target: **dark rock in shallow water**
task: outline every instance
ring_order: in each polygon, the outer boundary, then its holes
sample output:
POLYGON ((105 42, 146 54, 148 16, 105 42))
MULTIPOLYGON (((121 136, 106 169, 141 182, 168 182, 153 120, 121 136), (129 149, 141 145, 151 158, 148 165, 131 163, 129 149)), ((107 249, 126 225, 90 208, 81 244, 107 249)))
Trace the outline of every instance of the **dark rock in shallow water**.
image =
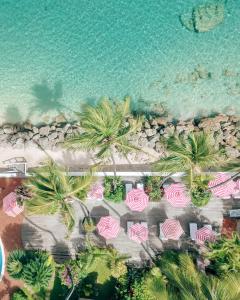
POLYGON ((224 12, 225 10, 224 3, 219 1, 215 1, 217 2, 213 2, 204 4, 194 7, 190 13, 181 15, 180 20, 183 26, 189 30, 191 31, 200 32, 206 32, 211 30, 220 24, 224 21, 224 12))

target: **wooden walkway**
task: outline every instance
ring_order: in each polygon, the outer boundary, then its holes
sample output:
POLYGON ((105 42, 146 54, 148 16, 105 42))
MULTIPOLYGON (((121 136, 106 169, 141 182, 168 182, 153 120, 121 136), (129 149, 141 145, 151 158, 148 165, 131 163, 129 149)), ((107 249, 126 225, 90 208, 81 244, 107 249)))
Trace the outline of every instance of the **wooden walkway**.
MULTIPOLYGON (((144 221, 148 222, 149 233, 149 240, 144 246, 150 250, 153 249, 156 251, 160 251, 168 247, 181 247, 181 242, 177 244, 167 243, 163 242, 159 239, 158 224, 168 218, 178 218, 185 232, 185 237, 181 238, 183 248, 185 243, 189 244, 189 222, 196 222, 200 228, 204 224, 211 224, 216 231, 220 231, 222 224, 223 216, 227 211, 233 207, 240 207, 240 203, 237 203, 232 200, 222 200, 213 198, 204 208, 200 209, 189 207, 185 209, 178 209, 174 208, 167 202, 163 199, 159 202, 151 202, 146 210, 141 213, 130 212, 123 202, 119 204, 101 201, 97 202, 88 200, 86 203, 91 214, 97 222, 101 216, 112 215, 120 220, 121 227, 121 231, 119 235, 116 239, 107 242, 115 247, 122 253, 128 254, 134 260, 144 259, 146 253, 140 245, 130 240, 126 233, 127 221, 144 221)), ((22 228, 22 241, 25 248, 42 248, 51 251, 60 261, 70 255, 74 255, 78 249, 82 247, 84 243, 84 236, 81 223, 84 217, 83 212, 79 203, 75 201, 74 208, 76 223, 74 229, 70 237, 68 239, 66 230, 59 216, 33 216, 25 219, 22 228)), ((99 237, 96 232, 94 236, 97 243, 104 244, 105 240, 99 237)))

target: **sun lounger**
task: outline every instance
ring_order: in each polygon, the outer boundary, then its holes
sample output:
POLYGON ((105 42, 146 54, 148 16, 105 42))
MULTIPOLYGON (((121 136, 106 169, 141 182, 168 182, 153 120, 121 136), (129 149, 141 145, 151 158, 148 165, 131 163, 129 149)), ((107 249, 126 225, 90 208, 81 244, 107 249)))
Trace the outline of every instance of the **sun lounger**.
POLYGON ((197 225, 196 223, 191 223, 189 224, 190 230, 190 234, 191 240, 195 241, 196 237, 197 225))
POLYGON ((131 227, 134 223, 133 221, 127 221, 127 232, 128 234, 131 227))
POLYGON ((144 222, 140 222, 140 224, 147 228, 148 228, 148 226, 147 222, 143 221, 144 222))
POLYGON ((132 190, 133 188, 133 184, 131 183, 127 183, 125 184, 126 194, 132 190))
POLYGON ((159 223, 159 238, 162 240, 167 240, 167 239, 164 235, 162 231, 162 227, 161 229, 163 223, 159 223))
POLYGON ((142 183, 137 183, 136 187, 138 188, 136 189, 144 189, 144 184, 142 183))
POLYGON ((231 217, 240 218, 240 209, 232 209, 234 210, 229 210, 229 216, 231 217))
POLYGON ((209 229, 212 230, 212 225, 209 224, 206 224, 203 226, 209 229))

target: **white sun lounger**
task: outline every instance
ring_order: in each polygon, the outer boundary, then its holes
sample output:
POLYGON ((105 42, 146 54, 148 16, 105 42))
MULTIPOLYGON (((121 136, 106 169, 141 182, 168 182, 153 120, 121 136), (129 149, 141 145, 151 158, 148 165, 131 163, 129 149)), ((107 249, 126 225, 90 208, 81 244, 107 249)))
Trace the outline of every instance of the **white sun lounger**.
POLYGON ((127 183, 125 184, 126 194, 132 190, 133 188, 133 184, 131 183, 127 183))
POLYGON ((127 221, 127 232, 128 234, 131 227, 134 223, 133 221, 127 221))
POLYGON ((137 183, 136 187, 138 188, 136 189, 144 189, 144 184, 142 183, 137 183))
POLYGON ((161 227, 163 223, 159 223, 159 231, 160 235, 159 233, 159 238, 164 241, 165 239, 165 241, 168 240, 164 235, 162 231, 162 228, 161 227))
POLYGON ((189 224, 190 230, 190 234, 191 240, 195 241, 196 239, 197 224, 195 223, 191 223, 189 224))
POLYGON ((147 222, 144 221, 139 223, 144 226, 146 228, 148 228, 148 226, 147 222))
POLYGON ((207 228, 211 230, 212 230, 212 225, 208 224, 207 224, 203 226, 207 228))

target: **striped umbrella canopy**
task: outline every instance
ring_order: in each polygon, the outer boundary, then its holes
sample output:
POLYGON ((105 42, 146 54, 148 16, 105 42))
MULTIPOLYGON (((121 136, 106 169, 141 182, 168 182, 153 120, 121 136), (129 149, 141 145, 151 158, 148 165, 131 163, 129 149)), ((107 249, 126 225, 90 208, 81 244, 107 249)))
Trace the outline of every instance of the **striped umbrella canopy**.
POLYGON ((109 239, 116 238, 120 230, 120 225, 119 221, 114 218, 110 216, 106 216, 101 218, 97 225, 97 229, 100 235, 104 237, 105 239, 109 239))
MULTIPOLYGON (((233 180, 229 180, 229 181, 221 185, 211 189, 211 193, 212 192, 214 196, 221 198, 228 198, 232 195, 238 193, 237 184, 233 180)), ((223 173, 218 173, 214 180, 212 180, 208 183, 208 187, 213 187, 221 183, 222 183, 231 178, 231 176, 227 174, 223 173)))
POLYGON ((204 241, 215 241, 216 236, 214 231, 206 226, 205 226, 200 229, 196 231, 196 243, 200 245, 202 245, 206 242, 204 241))
POLYGON ((90 198, 92 200, 101 200, 103 199, 103 195, 104 189, 102 185, 103 184, 94 184, 91 188, 91 189, 88 194, 88 198, 90 198))
POLYGON ((23 212, 23 207, 18 205, 17 201, 17 197, 16 193, 12 192, 7 195, 7 196, 3 198, 3 210, 8 216, 15 217, 22 212, 23 212))
POLYGON ((148 241, 148 231, 147 227, 139 223, 135 223, 137 224, 132 225, 129 230, 129 237, 134 241, 135 241, 140 244, 141 243, 146 241, 147 239, 148 241))
POLYGON ((176 184, 172 184, 164 188, 164 191, 166 199, 173 207, 180 208, 186 207, 191 201, 191 199, 189 195, 187 195, 185 185, 181 183, 174 183, 176 184))
POLYGON ((180 237, 184 232, 181 225, 179 221, 174 219, 166 219, 164 223, 161 226, 162 231, 166 239, 179 240, 180 237))
POLYGON ((125 202, 126 205, 133 211, 142 211, 148 206, 149 198, 147 194, 145 193, 143 189, 133 189, 129 192, 128 193, 125 202))

